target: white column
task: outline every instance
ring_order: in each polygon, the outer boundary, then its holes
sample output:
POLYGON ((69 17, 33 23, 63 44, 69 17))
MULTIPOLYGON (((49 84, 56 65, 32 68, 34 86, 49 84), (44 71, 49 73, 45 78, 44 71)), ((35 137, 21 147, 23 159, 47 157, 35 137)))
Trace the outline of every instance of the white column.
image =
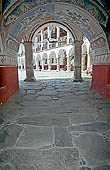
POLYGON ((35 37, 35 54, 37 52, 38 44, 38 37, 35 37))
POLYGON ((26 69, 25 58, 24 59, 24 69, 26 69))
POLYGON ((67 32, 67 44, 69 44, 69 39, 70 37, 69 32, 67 32))
MULTIPOLYGON (((48 32, 48 40, 50 37, 50 30, 49 25, 47 30, 48 32)), ((49 48, 49 41, 48 43, 48 50, 49 48)))
POLYGON ((21 69, 22 70, 23 69, 22 64, 22 57, 20 61, 21 69))
POLYGON ((87 44, 87 70, 89 70, 91 65, 91 60, 89 52, 90 44, 87 44))
POLYGON ((48 61, 48 70, 51 70, 51 62, 49 58, 48 61))
POLYGON ((25 51, 25 57, 26 71, 26 79, 24 81, 32 82, 36 81, 36 80, 34 76, 33 61, 33 55, 32 46, 32 42, 30 41, 26 41, 25 43, 24 41, 25 51))
POLYGON ((67 56, 67 72, 70 72, 71 70, 70 58, 71 57, 67 56))
POLYGON ((36 35, 35 40, 36 44, 38 41, 38 37, 36 35))
MULTIPOLYGON (((61 28, 57 27, 57 41, 59 40, 60 36, 60 29, 61 28)), ((56 43, 56 47, 58 47, 58 42, 56 43)))
POLYGON ((40 60, 36 59, 36 70, 39 70, 39 61, 40 60))
POLYGON ((60 71, 60 58, 58 56, 57 61, 57 71, 60 71))
POLYGON ((90 62, 91 63, 90 53, 89 55, 88 53, 87 58, 87 70, 89 70, 91 66, 90 62))
POLYGON ((41 30, 41 52, 43 49, 43 30, 41 30))
POLYGON ((42 72, 44 69, 44 59, 42 59, 42 72))

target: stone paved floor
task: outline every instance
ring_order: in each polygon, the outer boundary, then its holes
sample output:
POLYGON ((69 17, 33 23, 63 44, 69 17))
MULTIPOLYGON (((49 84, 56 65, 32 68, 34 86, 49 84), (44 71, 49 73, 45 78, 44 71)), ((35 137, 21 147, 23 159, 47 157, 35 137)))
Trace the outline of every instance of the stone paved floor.
POLYGON ((34 83, 20 82, 20 88, 19 92, 8 101, 5 105, 0 108, 0 170, 110 170, 110 102, 105 100, 93 91, 90 88, 90 81, 85 81, 81 83, 74 83, 69 79, 62 79, 58 80, 39 80, 34 83))

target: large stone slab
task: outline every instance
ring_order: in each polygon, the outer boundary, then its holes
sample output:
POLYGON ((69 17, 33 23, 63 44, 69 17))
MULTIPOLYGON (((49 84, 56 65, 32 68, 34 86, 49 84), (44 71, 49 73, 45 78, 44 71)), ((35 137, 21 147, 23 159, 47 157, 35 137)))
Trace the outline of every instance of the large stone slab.
POLYGON ((3 124, 4 121, 1 117, 0 120, 0 125, 3 124))
POLYGON ((110 170, 110 165, 101 165, 103 166, 98 166, 92 169, 95 170, 110 170))
POLYGON ((110 123, 102 122, 97 122, 95 123, 91 123, 78 125, 74 125, 70 127, 69 126, 69 131, 72 132, 72 131, 87 132, 103 132, 110 129, 110 123))
POLYGON ((35 94, 36 91, 34 90, 27 90, 27 94, 35 94))
POLYGON ((28 95, 24 96, 23 100, 26 101, 30 101, 35 99, 35 96, 31 94, 26 94, 28 95))
POLYGON ((38 96, 36 100, 37 101, 47 101, 51 100, 51 97, 49 96, 38 96))
POLYGON ((40 126, 68 126, 69 124, 69 120, 68 116, 56 115, 38 115, 40 116, 28 117, 23 117, 18 119, 17 122, 20 124, 26 124, 40 126))
POLYGON ((15 125, 8 125, 0 129, 0 149, 7 148, 7 147, 11 147, 15 144, 17 139, 21 132, 23 128, 19 126, 15 125))
POLYGON ((37 106, 36 105, 34 106, 25 106, 24 111, 24 115, 29 116, 36 116, 41 114, 45 114, 46 111, 48 114, 49 108, 46 108, 48 107, 44 105, 40 106, 41 105, 37 106))
POLYGON ((15 170, 13 166, 14 165, 11 165, 10 163, 3 166, 0 166, 0 170, 15 170))
MULTIPOLYGON (((110 162, 110 141, 107 140, 103 137, 97 134, 91 133, 86 133, 88 134, 84 134, 78 137, 74 137, 74 143, 79 149, 81 153, 82 153, 88 164, 88 165, 92 166, 95 166, 103 163, 105 164, 110 162)), ((98 170, 101 168, 97 169, 98 170)))
POLYGON ((57 91, 49 89, 48 90, 44 90, 40 92, 36 93, 39 95, 44 96, 52 96, 57 95, 57 91))
POLYGON ((110 103, 108 108, 106 107, 99 110, 101 111, 99 111, 103 117, 106 117, 110 122, 110 103))
MULTIPOLYGON (((6 162, 8 156, 10 158, 10 162, 11 160, 15 166, 17 164, 18 167, 32 167, 30 166, 36 167, 37 170, 79 170, 79 153, 77 148, 51 148, 49 149, 44 150, 28 149, 13 149, 7 150, 1 153, 2 154, 6 155, 7 156, 1 159, 3 160, 1 161, 6 162)), ((20 170, 24 170, 26 169, 22 169, 20 170)), ((26 170, 28 170, 27 168, 26 170)), ((29 170, 31 170, 30 168, 29 170)))
POLYGON ((85 123, 92 122, 96 122, 95 118, 90 114, 72 114, 70 115, 71 123, 72 124, 76 124, 85 123))
POLYGON ((35 85, 37 86, 32 85, 34 86, 31 85, 29 86, 24 87, 25 90, 38 90, 38 91, 43 89, 42 86, 38 85, 40 86, 35 85))
POLYGON ((15 164, 14 166, 14 170, 38 170, 37 166, 29 165, 21 165, 15 164))
POLYGON ((72 142, 72 138, 71 133, 70 135, 67 131, 67 128, 57 128, 53 129, 55 130, 55 146, 60 147, 72 147, 73 146, 72 142))
POLYGON ((82 167, 78 170, 93 170, 91 168, 87 167, 82 167))
POLYGON ((23 132, 21 136, 20 135, 20 139, 17 142, 16 146, 19 147, 26 147, 39 148, 50 145, 54 144, 53 143, 53 133, 52 128, 46 127, 26 127, 23 132))

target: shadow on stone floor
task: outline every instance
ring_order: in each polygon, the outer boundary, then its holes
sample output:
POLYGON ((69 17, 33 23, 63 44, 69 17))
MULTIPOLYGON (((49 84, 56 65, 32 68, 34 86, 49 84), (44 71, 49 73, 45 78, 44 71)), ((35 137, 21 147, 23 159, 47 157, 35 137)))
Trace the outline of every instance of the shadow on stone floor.
POLYGON ((55 80, 39 80, 34 83, 28 83, 21 81, 20 86, 19 92, 14 95, 4 106, 0 107, 0 170, 69 170, 110 170, 110 101, 107 101, 94 92, 90 87, 90 81, 86 81, 79 83, 74 83, 69 79, 59 79, 55 80))

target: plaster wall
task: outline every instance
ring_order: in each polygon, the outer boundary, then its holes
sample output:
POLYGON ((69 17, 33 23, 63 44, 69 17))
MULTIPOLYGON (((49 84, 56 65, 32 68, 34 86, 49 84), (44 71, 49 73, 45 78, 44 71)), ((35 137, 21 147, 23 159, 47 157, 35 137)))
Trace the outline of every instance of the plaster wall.
POLYGON ((6 66, 8 67, 4 66, 0 66, 0 105, 4 104, 11 96, 15 94, 19 87, 18 86, 18 71, 16 66, 6 66))
POLYGON ((92 88, 98 93, 105 98, 105 99, 110 100, 110 64, 108 65, 93 65, 93 73, 92 84, 92 88))

